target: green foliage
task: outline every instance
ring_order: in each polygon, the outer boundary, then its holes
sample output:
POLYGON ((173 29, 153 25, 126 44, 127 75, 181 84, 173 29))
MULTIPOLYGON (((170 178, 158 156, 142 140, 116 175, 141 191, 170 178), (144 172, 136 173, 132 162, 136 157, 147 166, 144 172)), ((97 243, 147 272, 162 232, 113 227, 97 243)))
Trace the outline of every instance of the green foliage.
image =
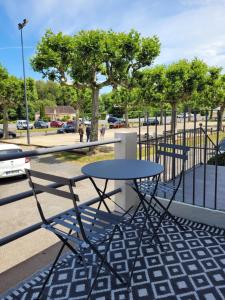
POLYGON ((150 105, 157 108, 164 109, 168 103, 179 109, 180 106, 183 109, 188 106, 195 108, 200 107, 200 99, 204 99, 203 94, 206 91, 208 82, 208 66, 201 60, 196 58, 190 61, 184 59, 166 66, 160 65, 150 69, 139 72, 140 97, 144 105, 150 105))
POLYGON ((92 93, 92 104, 91 108, 92 114, 92 140, 97 140, 98 132, 99 106, 99 90, 105 86, 112 85, 114 88, 120 85, 130 89, 134 87, 136 83, 136 74, 138 70, 151 65, 159 53, 160 49, 160 44, 157 37, 147 38, 142 38, 138 32, 132 30, 128 33, 121 32, 117 33, 111 31, 96 30, 82 31, 73 36, 63 35, 62 33, 54 34, 52 31, 48 30, 38 45, 36 53, 31 62, 32 66, 35 71, 41 72, 43 76, 51 80, 57 81, 63 84, 67 83, 69 79, 73 81, 73 86, 79 89, 90 89, 92 93))
POLYGON ((35 56, 31 60, 31 64, 34 70, 42 73, 43 77, 47 78, 52 81, 65 82, 67 81, 67 76, 66 72, 68 71, 71 60, 72 51, 74 47, 74 42, 73 37, 66 35, 61 34, 63 33, 54 34, 51 30, 47 30, 45 34, 41 40, 38 44, 37 49, 35 56))
POLYGON ((43 102, 40 107, 40 119, 44 119, 45 115, 45 108, 43 102))
POLYGON ((147 106, 150 105, 155 108, 160 109, 162 109, 166 100, 165 96, 166 86, 166 70, 165 66, 161 65, 158 65, 153 68, 144 70, 143 71, 139 73, 139 103, 141 102, 143 106, 147 106))
POLYGON ((44 116, 43 119, 43 121, 48 122, 52 121, 51 120, 51 118, 47 116, 44 116))
POLYGON ((55 104, 57 103, 59 105, 58 101, 60 101, 61 97, 61 91, 60 93, 61 88, 60 85, 52 81, 47 81, 40 80, 36 81, 36 86, 38 98, 38 100, 42 101, 46 101, 45 100, 55 104))
POLYGON ((197 105, 200 109, 207 109, 214 108, 220 104, 221 102, 221 98, 224 99, 223 93, 221 93, 222 91, 222 79, 221 74, 220 74, 222 69, 217 67, 209 67, 206 75, 205 80, 204 87, 201 92, 194 96, 198 96, 196 101, 197 105))
POLYGON ((211 157, 208 161, 207 164, 212 165, 216 165, 217 162, 217 165, 221 166, 225 166, 225 153, 221 153, 223 154, 218 154, 217 158, 216 156, 211 157))
POLYGON ((61 120, 61 121, 65 122, 70 120, 70 116, 68 115, 64 116, 63 117, 61 120))

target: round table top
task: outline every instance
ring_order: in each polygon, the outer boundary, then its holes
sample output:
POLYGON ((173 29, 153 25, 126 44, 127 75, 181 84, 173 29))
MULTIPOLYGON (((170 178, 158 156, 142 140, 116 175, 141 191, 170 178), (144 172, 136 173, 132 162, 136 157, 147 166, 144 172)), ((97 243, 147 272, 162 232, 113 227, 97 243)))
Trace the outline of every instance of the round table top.
POLYGON ((105 160, 92 163, 86 165, 81 169, 82 173, 88 176, 96 178, 114 180, 128 180, 144 178, 153 176, 158 175, 163 172, 164 169, 163 166, 154 162, 142 160, 117 159, 116 159, 112 160, 105 160))

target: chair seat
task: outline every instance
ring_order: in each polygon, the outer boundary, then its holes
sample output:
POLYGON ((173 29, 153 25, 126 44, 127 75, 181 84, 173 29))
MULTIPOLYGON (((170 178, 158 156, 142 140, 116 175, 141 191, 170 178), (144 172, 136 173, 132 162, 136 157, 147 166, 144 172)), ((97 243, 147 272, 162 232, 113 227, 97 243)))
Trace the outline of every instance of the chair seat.
MULTIPOLYGON (((111 233, 115 225, 124 223, 124 218, 118 215, 112 213, 108 213, 94 208, 86 205, 81 205, 79 208, 80 215, 84 230, 86 235, 91 242, 95 244, 101 243, 106 237, 107 235, 111 233)), ((44 224, 43 227, 49 230, 62 237, 82 246, 85 244, 83 240, 78 237, 81 232, 76 216, 75 211, 76 210, 72 209, 63 214, 62 214, 53 220, 51 224, 44 224), (68 232, 72 228, 72 235, 68 235, 68 232)))
MULTIPOLYGON (((139 182, 137 182, 138 188, 141 193, 146 195, 150 195, 150 196, 154 194, 155 188, 157 183, 154 181, 146 179, 139 182)), ((176 187, 171 185, 171 183, 167 183, 159 181, 157 187, 156 193, 162 192, 165 193, 172 193, 175 191, 176 187)))

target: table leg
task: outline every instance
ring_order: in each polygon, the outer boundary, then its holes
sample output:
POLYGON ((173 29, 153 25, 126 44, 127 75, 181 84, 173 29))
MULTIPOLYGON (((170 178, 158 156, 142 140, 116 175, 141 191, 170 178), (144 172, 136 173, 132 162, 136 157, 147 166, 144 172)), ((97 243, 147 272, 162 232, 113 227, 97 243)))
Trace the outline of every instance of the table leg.
POLYGON ((100 208, 102 204, 103 203, 106 209, 110 214, 111 212, 105 201, 105 198, 109 198, 105 193, 107 188, 108 180, 107 178, 105 181, 105 183, 103 191, 100 189, 98 187, 93 179, 94 178, 89 177, 89 178, 91 181, 100 198, 99 204, 97 208, 97 209, 101 209, 100 208))
MULTIPOLYGON (((153 223, 149 214, 149 212, 152 207, 151 203, 154 196, 155 192, 157 188, 157 184, 156 185, 155 190, 154 188, 153 195, 151 197, 147 207, 146 208, 145 200, 146 202, 144 195, 139 191, 137 181, 136 179, 133 180, 135 188, 135 189, 138 195, 140 202, 138 206, 139 208, 142 204, 142 206, 144 210, 145 217, 149 222, 152 228, 153 232, 154 233, 155 233, 155 227, 153 223)), ((155 239, 156 238, 162 249, 162 245, 157 234, 154 234, 155 239)), ((157 179, 157 181, 158 183, 159 176, 157 179)), ((152 234, 151 231, 150 233, 152 234)))
POLYGON ((127 213, 131 218, 132 216, 129 211, 134 207, 132 205, 128 210, 124 210, 124 208, 122 207, 112 199, 105 193, 107 188, 108 180, 107 178, 105 181, 104 189, 103 190, 99 189, 92 177, 88 178, 90 179, 92 183, 100 198, 100 201, 97 209, 100 209, 102 203, 103 203, 108 212, 111 213, 111 212, 105 201, 106 198, 110 200, 111 201, 124 212, 122 216, 125 216, 127 213))

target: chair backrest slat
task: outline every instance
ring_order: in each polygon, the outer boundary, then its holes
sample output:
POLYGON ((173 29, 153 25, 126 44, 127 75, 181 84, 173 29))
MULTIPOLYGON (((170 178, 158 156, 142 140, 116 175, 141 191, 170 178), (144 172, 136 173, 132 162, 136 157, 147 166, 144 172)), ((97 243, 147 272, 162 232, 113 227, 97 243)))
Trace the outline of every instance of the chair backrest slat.
POLYGON ((162 155, 176 158, 184 160, 187 160, 188 158, 188 157, 186 154, 182 154, 176 153, 165 151, 158 150, 157 153, 158 155, 162 155))
POLYGON ((159 143, 160 148, 161 147, 173 149, 182 150, 186 152, 190 150, 190 147, 176 144, 175 144, 159 143))
POLYGON ((70 180, 67 178, 62 177, 54 175, 41 172, 34 170, 27 170, 30 175, 30 176, 45 180, 61 184, 65 185, 69 185, 70 184, 70 180))
POLYGON ((65 198, 72 200, 76 200, 75 199, 74 195, 68 192, 62 191, 63 190, 58 190, 58 189, 47 186, 46 186, 36 183, 33 182, 33 187, 35 191, 35 192, 40 191, 45 192, 56 195, 57 196, 65 198))
POLYGON ((186 146, 175 144, 159 143, 159 148, 157 149, 157 153, 158 157, 161 155, 179 159, 184 160, 188 160, 188 156, 187 153, 190 149, 191 148, 186 146))

